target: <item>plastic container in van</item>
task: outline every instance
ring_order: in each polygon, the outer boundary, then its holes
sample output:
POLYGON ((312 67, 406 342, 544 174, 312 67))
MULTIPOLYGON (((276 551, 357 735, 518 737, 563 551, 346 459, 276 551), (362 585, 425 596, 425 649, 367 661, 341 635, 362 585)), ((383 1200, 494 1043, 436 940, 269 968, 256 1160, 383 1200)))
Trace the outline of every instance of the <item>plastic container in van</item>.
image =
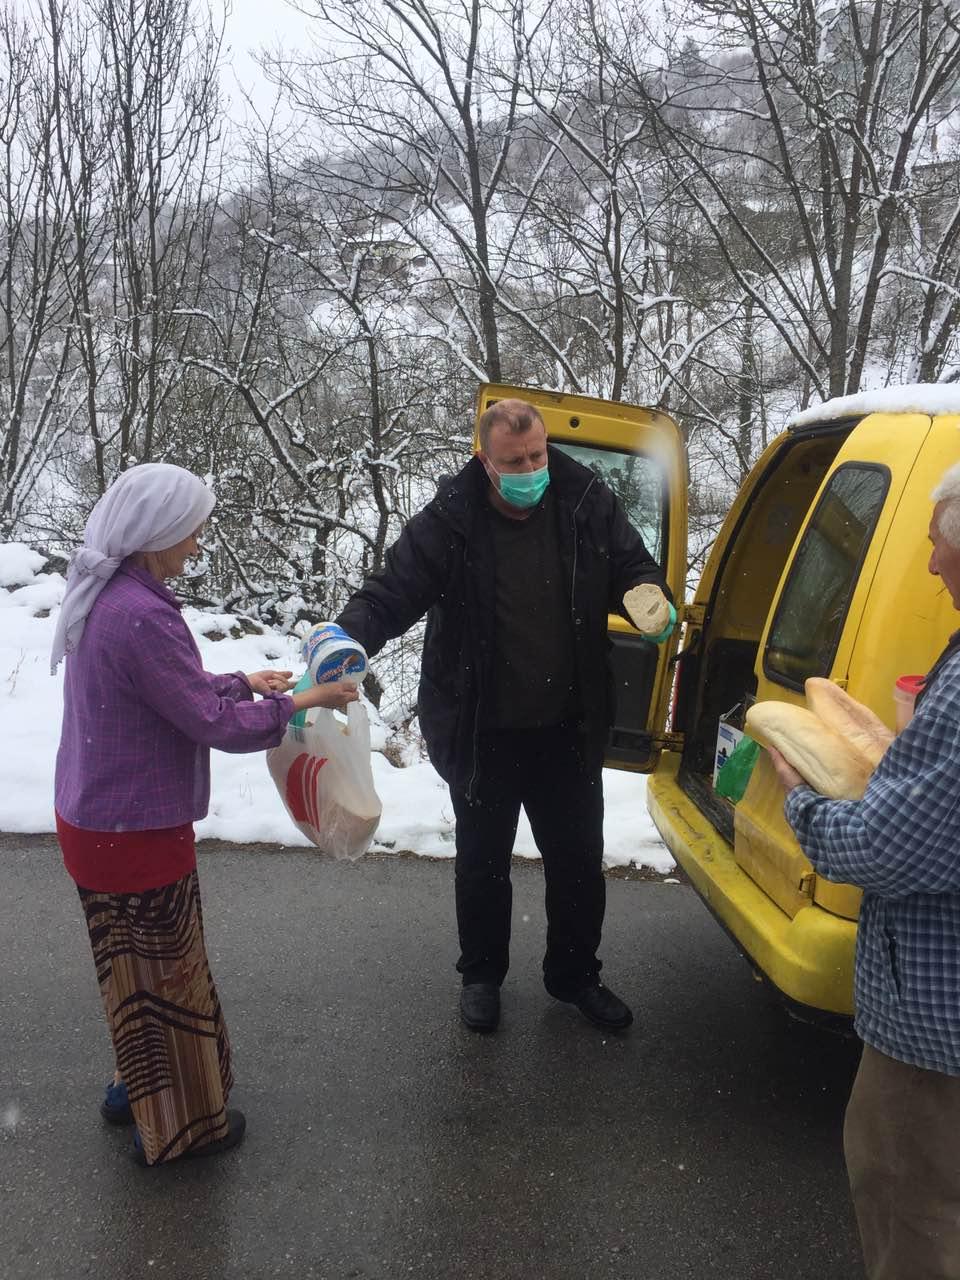
POLYGON ((916 698, 925 683, 925 677, 921 675, 903 675, 898 678, 894 687, 894 704, 896 729, 898 733, 903 731, 912 719, 916 698))

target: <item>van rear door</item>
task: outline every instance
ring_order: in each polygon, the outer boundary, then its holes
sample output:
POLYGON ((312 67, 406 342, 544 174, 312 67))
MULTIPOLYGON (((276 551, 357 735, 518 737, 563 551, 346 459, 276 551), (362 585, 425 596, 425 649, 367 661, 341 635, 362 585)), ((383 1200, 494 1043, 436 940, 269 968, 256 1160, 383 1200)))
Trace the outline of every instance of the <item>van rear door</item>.
POLYGON ((714 791, 714 776, 720 755, 720 722, 742 729, 744 712, 757 692, 756 666, 760 644, 782 573, 803 522, 850 426, 841 426, 832 432, 786 432, 771 442, 740 487, 712 547, 694 597, 677 681, 674 723, 684 736, 683 762, 678 782, 718 831, 733 843, 733 806, 714 791))
MULTIPOLYGON (((477 402, 477 417, 498 400, 516 397, 534 405, 543 418, 550 443, 564 450, 575 460, 595 471, 620 498, 629 520, 643 538, 648 551, 660 565, 681 614, 686 571, 687 539, 687 469, 684 443, 678 425, 662 411, 574 395, 496 384, 481 385, 477 402)), ((664 745, 676 745, 665 732, 671 681, 670 659, 678 644, 679 627, 669 643, 654 647, 620 615, 610 615, 608 624, 617 694, 617 712, 607 751, 607 765, 642 772, 654 770, 664 745)))
MULTIPOLYGON (((871 673, 858 672, 851 682, 851 658, 856 646, 883 647, 892 655, 898 647, 895 606, 890 611, 883 634, 872 637, 863 633, 863 617, 901 499, 931 426, 929 417, 919 414, 877 414, 862 419, 844 441, 812 505, 781 579, 761 642, 757 671, 757 701, 776 700, 804 705, 804 682, 810 675, 832 679, 890 721, 892 710, 892 679, 877 652, 871 665, 884 675, 878 688, 871 673)), ((738 864, 791 917, 814 899, 838 915, 855 917, 860 893, 849 886, 820 885, 783 817, 781 789, 764 752, 735 815, 735 854, 738 864)), ((914 554, 924 555, 923 525, 927 494, 914 515, 921 523, 912 530, 914 554)), ((904 609, 915 586, 892 584, 891 594, 904 609)), ((917 580, 933 596, 933 587, 922 572, 917 580)))

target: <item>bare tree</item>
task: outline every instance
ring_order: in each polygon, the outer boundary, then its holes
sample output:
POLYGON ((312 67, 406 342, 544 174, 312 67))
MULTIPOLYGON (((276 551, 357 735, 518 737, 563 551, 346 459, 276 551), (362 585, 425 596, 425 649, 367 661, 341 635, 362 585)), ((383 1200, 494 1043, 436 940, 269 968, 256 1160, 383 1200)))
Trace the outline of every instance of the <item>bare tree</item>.
POLYGON ((617 33, 607 6, 588 0, 586 4, 558 4, 542 27, 542 37, 530 61, 527 93, 538 109, 533 123, 548 172, 532 190, 524 184, 524 173, 510 174, 529 213, 521 233, 529 245, 527 290, 536 297, 544 274, 551 279, 550 298, 558 314, 573 316, 583 347, 570 353, 571 380, 609 399, 634 398, 669 406, 694 394, 702 351, 739 317, 740 293, 723 280, 697 214, 683 189, 664 169, 648 116, 648 101, 636 95, 633 78, 611 52, 617 33), (540 244, 556 245, 550 262, 537 250, 540 244))
MULTIPOLYGON (((918 290, 921 302, 915 354, 907 376, 922 381, 934 381, 946 375, 954 380, 960 375, 960 365, 950 357, 960 325, 960 140, 955 139, 945 154, 938 149, 934 151, 931 162, 915 170, 915 183, 919 190, 911 221, 911 258, 902 270, 911 286, 918 290)), ((900 275, 901 269, 892 267, 889 274, 900 275)))
MULTIPOLYGON (((615 52, 649 106, 663 157, 710 227, 732 278, 780 337, 818 395, 834 395, 859 388, 881 316, 885 285, 895 258, 904 252, 918 188, 917 169, 930 155, 936 131, 955 106, 960 57, 960 34, 955 11, 942 0, 845 0, 825 5, 811 0, 692 0, 671 14, 670 31, 660 37, 667 65, 636 57, 625 32, 615 52), (703 31, 705 38, 693 68, 676 31, 703 31), (784 238, 784 218, 790 219, 797 243, 784 238)), ((936 293, 949 296, 956 229, 949 218, 924 256, 936 293)), ((943 352, 952 334, 956 316, 940 309, 937 348, 943 352)))
POLYGON ((292 622, 332 614, 364 573, 381 567, 386 548, 423 494, 416 475, 433 476, 451 444, 430 426, 439 387, 437 363, 405 329, 406 261, 388 241, 356 235, 357 221, 345 197, 312 191, 303 175, 276 162, 284 143, 267 128, 258 140, 252 185, 224 204, 217 238, 230 252, 213 255, 202 306, 192 311, 195 343, 186 363, 216 382, 226 400, 234 457, 223 468, 223 501, 217 523, 221 571, 235 582, 238 593, 276 621, 292 622), (250 530, 258 534, 259 550, 250 556, 250 530))
MULTIPOLYGON (((500 381, 506 368, 500 324, 505 309, 523 326, 522 308, 512 308, 502 286, 509 233, 499 235, 494 223, 503 213, 500 198, 520 127, 521 68, 536 30, 528 33, 525 0, 467 0, 462 4, 439 4, 426 0, 321 0, 302 11, 318 17, 318 36, 335 42, 336 54, 269 60, 269 72, 315 124, 327 180, 362 203, 371 224, 390 224, 415 247, 433 272, 432 287, 425 274, 417 297, 433 322, 435 340, 445 341, 470 372, 500 381)), ((540 17, 551 5, 539 5, 540 17)))
POLYGON ((133 459, 150 460, 157 450, 164 402, 179 373, 184 327, 173 321, 173 309, 188 304, 202 275, 219 178, 217 147, 220 111, 218 81, 221 33, 208 22, 196 20, 191 0, 91 0, 90 12, 102 50, 104 109, 110 123, 111 140, 105 173, 113 240, 113 346, 116 358, 114 429, 119 469, 133 459))
POLYGON ((0 537, 10 535, 28 512, 70 418, 60 401, 75 381, 71 367, 73 307, 64 268, 69 232, 64 175, 57 162, 55 85, 49 71, 40 34, 8 4, 0 8, 0 183, 0 482, 0 537))

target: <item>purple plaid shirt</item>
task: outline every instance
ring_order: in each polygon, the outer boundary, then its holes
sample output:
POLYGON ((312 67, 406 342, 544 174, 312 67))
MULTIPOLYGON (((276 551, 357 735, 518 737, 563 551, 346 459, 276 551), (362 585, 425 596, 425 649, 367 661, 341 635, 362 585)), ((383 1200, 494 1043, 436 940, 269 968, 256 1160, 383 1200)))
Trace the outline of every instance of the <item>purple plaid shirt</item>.
POLYGON ((240 754, 278 745, 295 707, 290 696, 270 693, 257 702, 242 675, 213 675, 203 670, 199 650, 182 617, 179 603, 168 589, 143 570, 125 563, 100 593, 88 617, 78 648, 66 658, 63 725, 56 767, 55 808, 68 823, 83 829, 127 831, 173 827, 202 818, 207 812, 210 788, 209 747, 240 754))

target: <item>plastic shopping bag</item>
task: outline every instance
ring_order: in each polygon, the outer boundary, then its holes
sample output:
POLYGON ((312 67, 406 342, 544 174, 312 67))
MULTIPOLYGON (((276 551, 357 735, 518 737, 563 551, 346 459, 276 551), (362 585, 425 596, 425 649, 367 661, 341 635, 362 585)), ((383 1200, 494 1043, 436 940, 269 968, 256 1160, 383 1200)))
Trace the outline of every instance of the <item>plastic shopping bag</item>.
POLYGON ((370 754, 370 730, 366 710, 359 701, 348 705, 346 726, 329 709, 311 708, 304 726, 289 725, 281 745, 267 751, 267 766, 294 824, 321 850, 339 859, 357 859, 369 848, 383 809, 373 783, 370 754))
POLYGON ((759 755, 760 747, 755 741, 744 735, 719 770, 715 786, 717 792, 735 804, 743 797, 759 755))

